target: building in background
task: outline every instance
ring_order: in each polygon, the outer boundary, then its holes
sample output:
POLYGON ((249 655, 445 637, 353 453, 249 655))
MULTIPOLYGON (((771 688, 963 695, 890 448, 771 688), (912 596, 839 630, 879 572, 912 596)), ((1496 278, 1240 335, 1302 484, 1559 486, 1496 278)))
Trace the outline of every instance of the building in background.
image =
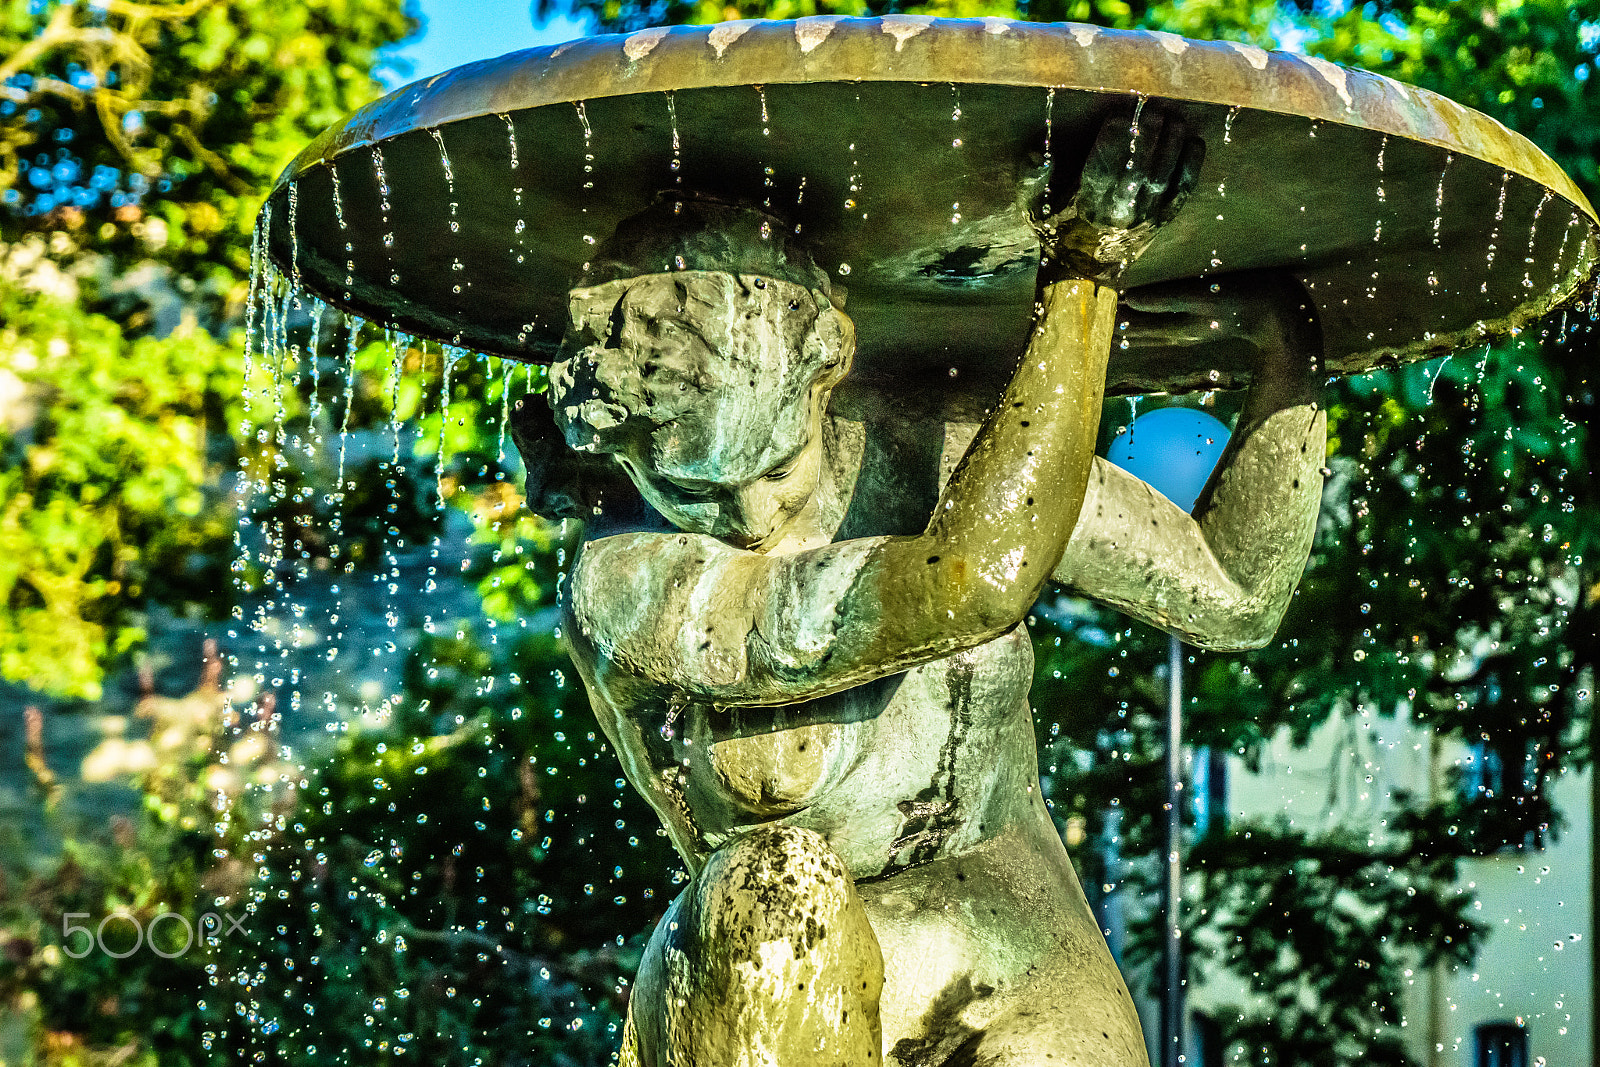
MULTIPOLYGON (((1571 1067, 1592 1062, 1594 1043, 1596 793, 1592 771, 1566 773, 1552 784, 1554 802, 1566 821, 1557 830, 1460 863, 1458 887, 1473 899, 1470 915, 1489 929, 1472 967, 1442 966, 1407 974, 1409 990, 1401 1011, 1407 1049, 1414 1061, 1427 1067, 1571 1067)), ((1284 735, 1269 746, 1256 773, 1235 757, 1217 757, 1203 750, 1189 759, 1198 817, 1260 821, 1284 818, 1307 830, 1359 829, 1379 833, 1395 809, 1397 793, 1423 797, 1451 786, 1453 769, 1477 802, 1514 804, 1525 785, 1522 774, 1502 754, 1435 738, 1433 732, 1406 719, 1355 713, 1325 723, 1307 747, 1295 749, 1284 735)), ((1189 994, 1188 1063, 1196 1067, 1218 1067, 1227 1062, 1208 1013, 1246 998, 1244 986, 1228 976, 1203 978, 1189 994)), ((1143 996, 1140 1013, 1149 1023, 1159 1019, 1159 1002, 1143 996)))

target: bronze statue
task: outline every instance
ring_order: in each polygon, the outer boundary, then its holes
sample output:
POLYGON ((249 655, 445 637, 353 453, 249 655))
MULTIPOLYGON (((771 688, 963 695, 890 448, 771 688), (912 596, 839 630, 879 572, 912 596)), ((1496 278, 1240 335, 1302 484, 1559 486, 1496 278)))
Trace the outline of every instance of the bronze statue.
POLYGON ((656 27, 510 54, 402 88, 319 136, 278 179, 257 229, 267 295, 300 291, 395 330, 550 369, 552 411, 531 401, 514 420, 535 512, 583 518, 585 543, 564 593, 565 635, 629 780, 654 804, 693 877, 652 937, 632 999, 623 1062, 653 1064, 1143 1064, 1133 1009, 1040 797, 1028 700, 1031 654, 1023 616, 1049 580, 1211 648, 1248 648, 1268 641, 1303 569, 1320 494, 1325 429, 1316 394, 1322 377, 1431 358, 1524 326, 1591 288, 1600 242, 1594 211, 1558 165, 1494 120, 1431 93, 1304 55, 1085 25, 889 16, 656 27), (1223 461, 1191 516, 1092 455, 1103 395, 1245 385, 1251 390, 1223 461), (1486 257, 1507 234, 1528 234, 1518 267, 1486 257), (1180 214, 1204 140, 1207 173, 1180 214), (1024 348, 1013 377, 985 377, 1024 348))
POLYGON ((1240 275, 1123 294, 1123 334, 1151 344, 1241 346, 1255 369, 1250 395, 1224 458, 1192 516, 1093 453, 1119 305, 1118 278, 1186 199, 1204 150, 1177 118, 1152 107, 1104 124, 1069 208, 1035 222, 1043 249, 1033 333, 1009 383, 985 414, 953 402, 921 407, 879 384, 850 377, 855 335, 838 293, 779 219, 746 207, 673 196, 617 229, 570 297, 571 324, 547 394, 564 448, 529 404, 517 416, 533 507, 588 519, 565 599, 563 630, 598 717, 631 782, 657 810, 693 878, 652 935, 631 999, 621 1061, 659 1067, 1027 1064, 1145 1065, 1147 1055, 1133 1006, 1041 798, 1028 693, 1033 658, 1024 615, 1051 580, 1209 648, 1251 648, 1270 640, 1303 568, 1315 524, 1325 447, 1320 332, 1310 300, 1286 275, 1240 275), (634 491, 652 510, 624 506, 634 491))

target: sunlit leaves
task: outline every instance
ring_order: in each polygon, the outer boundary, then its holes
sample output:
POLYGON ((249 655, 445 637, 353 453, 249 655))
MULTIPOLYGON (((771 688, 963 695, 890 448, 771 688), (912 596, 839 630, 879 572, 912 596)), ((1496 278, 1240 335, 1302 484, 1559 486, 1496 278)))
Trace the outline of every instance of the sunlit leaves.
POLYGON ((223 421, 239 414, 235 396, 240 353, 191 326, 162 339, 126 340, 115 323, 44 296, 0 286, 0 376, 12 385, 0 433, 0 643, 0 675, 58 695, 95 696, 105 660, 126 650, 142 636, 140 605, 152 598, 178 609, 220 614, 227 584, 221 579, 235 521, 232 507, 219 490, 222 467, 209 448, 223 421))
POLYGON ((234 0, 158 0, 98 3, 82 0, 44 5, 25 0, 3 0, 0 4, 0 222, 0 236, 9 242, 31 229, 66 234, 76 248, 113 253, 123 262, 152 255, 218 298, 242 300, 233 290, 249 272, 249 237, 256 209, 278 171, 318 132, 378 93, 372 73, 383 47, 415 29, 398 0, 331 0, 277 5, 234 0))

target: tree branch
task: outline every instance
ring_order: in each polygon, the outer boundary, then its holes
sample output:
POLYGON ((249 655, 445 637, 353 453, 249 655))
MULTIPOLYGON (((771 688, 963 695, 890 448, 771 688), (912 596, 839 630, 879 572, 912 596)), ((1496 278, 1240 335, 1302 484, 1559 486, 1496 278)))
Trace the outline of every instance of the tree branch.
POLYGON ((57 6, 44 30, 31 41, 21 47, 7 59, 0 63, 0 83, 7 81, 47 53, 76 36, 71 20, 73 6, 64 4, 57 6))
POLYGON ((217 0, 193 0, 173 6, 161 6, 132 2, 128 0, 101 0, 102 9, 108 13, 133 18, 140 18, 164 21, 179 21, 193 17, 214 4, 217 0))

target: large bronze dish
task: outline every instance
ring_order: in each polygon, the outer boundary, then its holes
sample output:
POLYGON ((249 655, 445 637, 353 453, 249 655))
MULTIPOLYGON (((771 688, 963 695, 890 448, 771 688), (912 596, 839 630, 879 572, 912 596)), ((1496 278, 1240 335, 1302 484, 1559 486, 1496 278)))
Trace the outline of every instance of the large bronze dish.
MULTIPOLYGON (((1115 32, 1082 25, 891 17, 731 23, 591 38, 472 64, 390 94, 316 140, 279 179, 267 206, 266 247, 280 270, 333 305, 401 329, 516 360, 547 361, 563 330, 565 297, 597 241, 664 189, 680 188, 763 205, 801 231, 820 263, 843 288, 860 336, 859 374, 910 376, 1008 364, 1027 330, 1037 250, 1023 213, 1030 200, 1066 203, 1087 145, 1104 117, 1139 96, 1180 110, 1208 148, 1198 192, 1128 275, 1130 286, 1270 266, 1299 275, 1320 307, 1332 370, 1345 373, 1438 354, 1529 323, 1587 287, 1597 260, 1596 217, 1583 195, 1548 157, 1494 120, 1424 90, 1303 56, 1156 33, 1115 32), (1057 187, 1043 188, 1047 152, 1057 187)), ((1225 354, 1200 348, 1178 352, 1117 351, 1110 374, 1112 392, 1228 387, 1242 378, 1225 354)))

